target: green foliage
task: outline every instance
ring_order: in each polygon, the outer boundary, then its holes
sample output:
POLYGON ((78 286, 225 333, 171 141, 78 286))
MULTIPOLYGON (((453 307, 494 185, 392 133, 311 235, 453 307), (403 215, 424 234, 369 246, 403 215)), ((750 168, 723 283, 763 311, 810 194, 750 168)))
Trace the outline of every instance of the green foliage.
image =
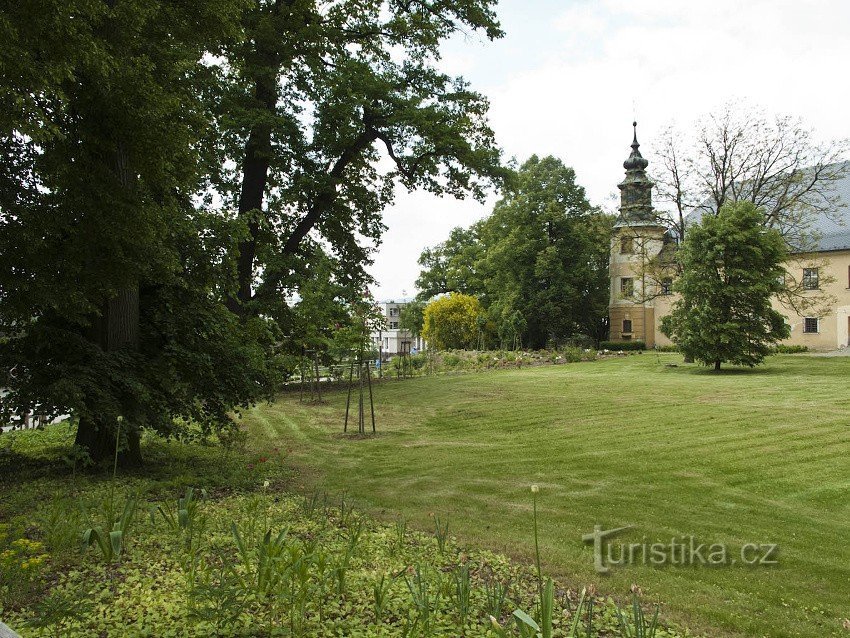
MULTIPOLYGON (((373 637, 388 636, 487 635, 493 626, 486 612, 495 612, 499 619, 512 606, 505 583, 512 582, 518 602, 535 599, 536 573, 493 552, 458 547, 445 531, 443 551, 438 550, 430 534, 374 521, 353 508, 348 497, 335 506, 318 496, 308 499, 270 491, 254 483, 255 492, 212 490, 201 500, 199 490, 141 475, 116 482, 121 490, 134 483, 138 489, 161 497, 135 525, 132 545, 124 545, 120 561, 106 570, 88 554, 72 553, 61 567, 44 558, 31 582, 33 586, 12 605, 4 598, 3 618, 14 627, 26 627, 33 638, 51 636, 129 635, 220 636, 269 635, 314 636, 330 631, 336 635, 373 637), (200 535, 196 579, 185 579, 185 534, 192 528, 200 535), (132 617, 138 625, 129 629, 127 619, 132 617), (42 582, 50 582, 50 591, 43 591, 42 582)), ((56 492, 59 481, 25 483, 28 498, 21 501, 43 521, 42 509, 55 507, 31 497, 41 488, 56 492)), ((11 542, 17 563, 41 559, 43 550, 37 541, 11 542)), ((98 503, 105 487, 102 482, 82 476, 76 492, 89 502, 98 503)), ((614 604, 604 603, 611 621, 597 613, 599 627, 616 630, 614 604)), ((570 619, 570 610, 553 596, 552 618, 570 619)), ((210 479, 222 473, 222 466, 207 462, 204 466, 210 479)), ((3 539, 18 538, 20 530, 5 525, 3 539)), ((46 432, 39 432, 42 443, 50 442, 46 432)), ((233 476, 233 486, 248 487, 233 476)), ((517 636, 515 626, 504 635, 517 636)), ((555 587, 547 583, 546 593, 555 587)))
POLYGON ((641 606, 638 594, 634 591, 632 601, 631 619, 621 607, 617 606, 617 614, 620 621, 621 633, 622 638, 654 638, 658 627, 658 620, 660 608, 657 604, 651 621, 647 621, 643 610, 641 606))
POLYGON ((87 511, 94 514, 103 521, 103 524, 90 526, 83 531, 81 540, 83 551, 92 546, 97 547, 104 562, 108 564, 120 558, 129 539, 129 533, 133 523, 139 500, 138 494, 128 494, 121 509, 116 508, 117 503, 111 490, 109 496, 102 501, 100 505, 88 506, 87 511))
POLYGON ((764 213, 751 202, 742 201, 724 206, 716 216, 706 216, 700 224, 689 229, 682 251, 683 273, 675 283, 675 290, 681 294, 672 311, 662 322, 662 331, 678 345, 682 353, 718 370, 723 362, 752 367, 761 363, 770 352, 771 346, 791 334, 782 314, 772 308, 772 298, 783 291, 784 261, 788 252, 779 231, 764 227, 764 213))
POLYGON ((632 340, 628 341, 604 341, 600 342, 599 349, 601 350, 624 351, 641 351, 646 349, 646 344, 640 340, 632 340))
POLYGON ((438 549, 441 553, 445 553, 446 545, 449 535, 449 524, 448 520, 441 520, 440 515, 434 514, 434 535, 437 542, 438 549))
POLYGON ((539 348, 562 344, 572 337, 587 334, 593 341, 603 336, 607 314, 609 241, 611 220, 588 204, 583 188, 576 184, 574 171, 555 158, 533 156, 514 173, 490 216, 467 229, 455 228, 446 242, 425 250, 419 260, 422 269, 417 285, 423 300, 441 292, 461 292, 479 297, 487 311, 480 330, 483 342, 478 348, 497 342, 503 348, 539 348))
POLYGON ((674 344, 669 345, 656 345, 653 349, 657 352, 669 353, 670 352, 679 352, 679 347, 674 344))
POLYGON ((479 336, 479 324, 478 320, 481 315, 481 306, 477 298, 460 293, 453 293, 430 302, 424 309, 424 326, 421 334, 431 348, 439 350, 452 349, 470 349, 474 347, 479 336))
POLYGON ((63 560, 71 553, 80 549, 80 531, 83 527, 83 513, 77 503, 72 502, 66 497, 54 495, 43 509, 39 512, 37 523, 42 532, 44 541, 47 547, 54 556, 54 560, 63 560))
POLYGON ((0 525, 0 547, 4 548, 0 553, 0 609, 14 608, 28 603, 42 585, 42 578, 50 557, 41 542, 24 537, 15 538, 16 534, 10 525, 0 525))
POLYGON ((484 255, 485 248, 480 237, 481 223, 476 223, 468 229, 457 227, 452 230, 447 240, 431 248, 425 248, 417 261, 422 268, 415 285, 419 291, 418 300, 426 302, 437 295, 455 292, 474 295, 479 294, 483 289, 483 283, 478 274, 479 264, 484 255))
POLYGON ((400 311, 399 322, 399 328, 410 332, 412 336, 417 336, 421 335, 424 327, 424 315, 425 303, 421 301, 416 300, 402 306, 400 311))
POLYGON ((804 345, 795 345, 777 344, 773 347, 773 351, 777 354, 793 354, 804 353, 809 351, 808 347, 804 345))
MULTIPOLYGON (((0 184, 0 288, 4 300, 0 313, 2 385, 11 389, 3 408, 20 413, 38 407, 50 416, 70 412, 79 417, 80 441, 96 462, 110 457, 116 416, 127 416, 131 444, 143 426, 168 433, 175 418, 193 419, 214 429, 227 425, 231 409, 268 395, 274 377, 273 328, 261 320, 241 324, 222 305, 221 289, 226 286, 222 256, 232 242, 234 229, 191 203, 205 180, 200 154, 201 136, 212 124, 201 97, 211 79, 204 58, 237 32, 243 2, 224 0, 197 5, 167 2, 38 2, 26 0, 4 6, 0 20, 6 41, 0 64, 5 99, 0 104, 0 132, 6 169, 0 184)), ((138 451, 128 444, 124 453, 129 458, 138 451)))
POLYGON ((382 212, 393 200, 397 186, 449 195, 483 197, 485 187, 501 179, 500 155, 487 122, 487 101, 460 78, 450 77, 435 68, 442 41, 458 33, 479 33, 490 40, 502 36, 490 0, 460 0, 430 5, 344 1, 336 3, 306 2, 257 2, 244 7, 241 37, 224 43, 221 57, 210 64, 216 82, 205 96, 216 125, 209 128, 205 148, 209 150, 210 190, 222 201, 222 213, 239 233, 237 245, 226 253, 236 279, 227 281, 230 305, 242 314, 274 317, 286 337, 282 347, 296 356, 304 343, 323 349, 345 326, 345 304, 359 301, 371 278, 365 270, 383 231, 382 212), (377 169, 382 154, 390 158, 391 170, 377 169))

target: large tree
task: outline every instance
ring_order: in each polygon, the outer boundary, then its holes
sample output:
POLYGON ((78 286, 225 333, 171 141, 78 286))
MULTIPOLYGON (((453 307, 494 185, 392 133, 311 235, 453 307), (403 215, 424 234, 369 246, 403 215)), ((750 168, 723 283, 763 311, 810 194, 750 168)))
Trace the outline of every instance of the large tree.
POLYGON ((787 248, 779 230, 763 228, 764 211, 750 202, 725 203, 717 215, 704 217, 701 224, 691 226, 681 252, 684 271, 675 284, 675 290, 681 294, 670 315, 663 318, 662 331, 674 341, 685 355, 719 370, 724 362, 753 367, 762 362, 773 344, 789 336, 790 332, 782 314, 772 308, 772 298, 781 291, 787 248))
POLYGON ((461 79, 449 77, 435 69, 441 40, 461 31, 480 30, 490 39, 502 35, 492 13, 493 0, 387 2, 375 0, 253 0, 243 15, 245 38, 227 48, 219 66, 221 89, 209 96, 218 120, 211 146, 217 149, 213 187, 223 200, 225 212, 234 211, 244 230, 235 257, 237 276, 229 306, 238 313, 285 313, 280 300, 298 290, 297 261, 309 258, 309 247, 317 241, 336 258, 339 278, 356 290, 369 281, 364 271, 382 231, 381 213, 398 188, 423 188, 438 194, 482 196, 484 187, 500 175, 499 154, 486 121, 487 102, 461 79))
POLYGON ((608 249, 611 220, 590 205, 581 186, 576 183, 574 171, 555 158, 533 156, 512 175, 491 215, 467 230, 455 229, 447 241, 423 253, 420 262, 424 267, 417 284, 426 294, 457 290, 476 295, 481 299, 503 346, 513 347, 519 344, 539 348, 580 335, 587 335, 595 339, 604 338, 608 296, 608 249))
POLYGON ((237 36, 240 2, 188 3, 94 0, 75 2, 23 2, 6 5, 0 24, 4 30, 2 123, 3 173, 0 185, 0 328, 5 336, 0 351, 1 386, 11 389, 3 404, 5 412, 73 413, 78 420, 77 441, 97 461, 114 449, 117 416, 124 416, 121 461, 139 462, 139 432, 144 426, 168 433, 178 420, 193 420, 210 429, 227 424, 232 407, 253 401, 273 384, 272 333, 265 321, 236 322, 220 301, 221 254, 227 251, 230 233, 193 203, 202 179, 199 132, 210 124, 199 97, 208 78, 203 59, 219 50, 221 41, 237 36))

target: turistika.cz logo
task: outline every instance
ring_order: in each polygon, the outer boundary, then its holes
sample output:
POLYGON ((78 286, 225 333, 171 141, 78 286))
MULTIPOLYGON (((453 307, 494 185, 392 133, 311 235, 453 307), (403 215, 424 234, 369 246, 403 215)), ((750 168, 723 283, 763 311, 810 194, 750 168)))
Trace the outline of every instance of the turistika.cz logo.
POLYGON ((707 544, 698 542, 694 536, 674 537, 668 542, 659 542, 649 543, 645 540, 640 543, 617 543, 610 541, 614 536, 633 527, 631 526, 608 529, 603 529, 601 525, 594 525, 594 531, 581 537, 584 542, 593 542, 594 566, 597 573, 609 573, 611 566, 645 565, 656 566, 705 566, 714 567, 740 564, 748 566, 768 566, 778 564, 778 545, 773 543, 746 543, 738 550, 734 550, 724 543, 707 544))

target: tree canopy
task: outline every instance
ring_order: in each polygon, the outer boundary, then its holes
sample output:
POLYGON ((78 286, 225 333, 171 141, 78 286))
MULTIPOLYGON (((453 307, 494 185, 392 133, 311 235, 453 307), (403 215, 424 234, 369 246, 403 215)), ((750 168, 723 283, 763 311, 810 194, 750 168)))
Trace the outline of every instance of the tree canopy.
POLYGON ((555 158, 533 156, 513 174, 490 216, 467 229, 455 229, 446 242, 424 251, 419 259, 423 269, 417 282, 423 298, 439 292, 458 291, 478 296, 486 308, 495 336, 503 346, 511 347, 520 343, 529 347, 541 347, 580 335, 604 339, 608 304, 608 261, 611 220, 588 203, 583 188, 576 183, 574 171, 555 158))
POLYGON ((787 250, 781 232, 763 227, 764 211, 749 202, 726 203, 716 216, 706 216, 700 224, 690 227, 681 253, 684 269, 673 288, 682 295, 674 305, 672 313, 662 319, 662 331, 674 341, 685 355, 719 370, 723 362, 752 367, 762 362, 773 344, 789 336, 790 332, 782 314, 772 308, 771 300, 783 288, 784 266, 787 250))

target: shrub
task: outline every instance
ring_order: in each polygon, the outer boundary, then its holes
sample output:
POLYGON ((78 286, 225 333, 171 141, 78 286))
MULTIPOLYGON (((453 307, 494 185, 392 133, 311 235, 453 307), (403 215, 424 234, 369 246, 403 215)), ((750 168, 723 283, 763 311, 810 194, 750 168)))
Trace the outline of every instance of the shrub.
POLYGON ((606 341, 600 342, 600 350, 627 351, 638 351, 647 349, 644 341, 635 340, 633 341, 606 341))
POLYGON ((809 350, 807 346, 803 345, 795 345, 777 344, 774 348, 774 353, 779 354, 794 354, 808 352, 809 350))
POLYGON ((655 350, 658 352, 680 352, 679 347, 674 344, 669 344, 671 345, 655 346, 655 350))

